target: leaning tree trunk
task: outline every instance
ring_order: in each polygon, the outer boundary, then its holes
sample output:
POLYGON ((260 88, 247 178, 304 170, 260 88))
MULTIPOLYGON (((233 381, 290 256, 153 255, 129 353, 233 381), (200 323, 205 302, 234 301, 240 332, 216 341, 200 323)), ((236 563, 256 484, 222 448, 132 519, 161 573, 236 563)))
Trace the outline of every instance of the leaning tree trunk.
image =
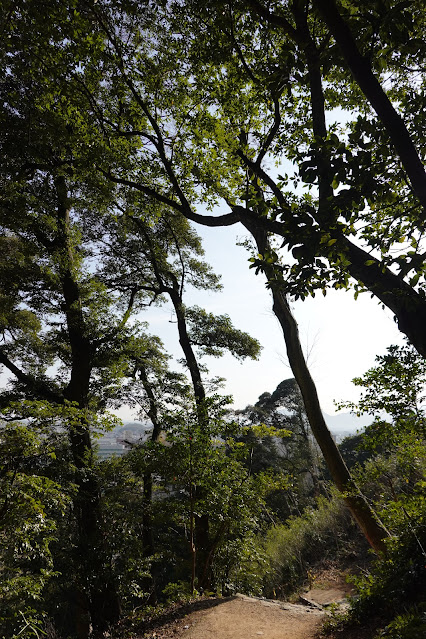
MULTIPOLYGON (((273 310, 283 330, 289 363, 302 395, 306 412, 312 432, 321 450, 330 473, 345 502, 366 538, 375 551, 379 553, 386 553, 386 548, 384 541, 389 534, 374 513, 352 477, 325 422, 321 409, 315 384, 311 376, 305 360, 300 342, 297 324, 288 305, 284 291, 284 283, 280 270, 273 266, 265 265, 264 270, 269 282, 272 282, 273 310)), ((263 255, 270 248, 267 236, 265 232, 252 224, 246 223, 246 227, 252 234, 256 242, 259 253, 263 255)))

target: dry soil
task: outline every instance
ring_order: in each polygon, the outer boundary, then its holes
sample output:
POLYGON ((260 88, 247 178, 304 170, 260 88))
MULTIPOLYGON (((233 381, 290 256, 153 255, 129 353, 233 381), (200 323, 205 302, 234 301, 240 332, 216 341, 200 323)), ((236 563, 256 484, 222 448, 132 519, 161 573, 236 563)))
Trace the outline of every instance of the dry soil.
POLYGON ((272 639, 316 639, 326 614, 326 608, 332 601, 344 606, 345 598, 350 592, 350 588, 342 578, 315 584, 312 589, 303 594, 298 604, 249 597, 242 595, 206 602, 204 609, 198 609, 145 634, 145 639, 272 639))

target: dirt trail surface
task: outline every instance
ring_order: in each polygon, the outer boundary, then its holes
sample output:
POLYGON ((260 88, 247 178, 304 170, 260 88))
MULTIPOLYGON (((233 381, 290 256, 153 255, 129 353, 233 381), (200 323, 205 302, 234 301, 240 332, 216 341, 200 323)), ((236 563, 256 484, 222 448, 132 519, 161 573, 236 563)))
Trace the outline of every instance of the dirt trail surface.
POLYGON ((315 583, 315 587, 304 593, 296 604, 239 595, 222 599, 205 599, 185 606, 166 621, 158 622, 142 635, 137 635, 138 639, 212 639, 316 639, 326 614, 326 607, 332 603, 337 603, 343 608, 346 604, 346 598, 352 590, 341 575, 329 575, 327 579, 315 583))
POLYGON ((260 600, 240 595, 217 606, 208 610, 197 613, 189 618, 185 625, 190 626, 177 635, 181 639, 284 639, 307 639, 315 636, 316 630, 320 627, 324 614, 321 610, 305 606, 260 600))

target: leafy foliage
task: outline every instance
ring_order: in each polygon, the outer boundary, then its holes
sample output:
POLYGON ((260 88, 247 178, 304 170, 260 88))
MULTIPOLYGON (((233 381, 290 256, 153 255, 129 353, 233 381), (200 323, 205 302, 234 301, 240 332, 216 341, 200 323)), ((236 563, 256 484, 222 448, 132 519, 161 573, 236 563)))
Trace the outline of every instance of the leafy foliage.
MULTIPOLYGON (((233 326, 229 317, 185 304, 188 289, 218 290, 220 281, 203 260, 201 242, 188 220, 214 226, 241 223, 254 236, 274 239, 250 261, 255 270, 268 273, 268 288, 303 299, 327 288, 368 290, 396 315, 401 329, 425 356, 424 214, 426 194, 423 160, 424 121, 425 12, 420 0, 361 3, 287 2, 165 2, 14 2, 1 5, 1 143, 3 160, 0 172, 0 363, 13 377, 0 395, 3 423, 0 430, 2 500, 0 510, 5 532, 16 542, 0 556, 11 612, 5 622, 9 632, 38 632, 43 614, 62 591, 73 601, 65 616, 100 635, 118 616, 118 591, 128 608, 152 595, 149 584, 194 583, 196 556, 202 557, 201 568, 224 591, 259 589, 258 566, 263 560, 255 536, 265 524, 270 495, 289 491, 282 469, 292 472, 293 505, 280 515, 302 508, 303 482, 307 502, 319 486, 319 460, 293 383, 288 380, 239 416, 249 428, 242 432, 222 415, 223 400, 209 400, 197 354, 218 356, 228 351, 238 358, 259 356, 260 344, 233 326), (153 424, 152 441, 132 451, 128 458, 97 465, 92 444, 96 431, 111 424, 104 412, 125 402, 137 404, 153 424), (189 377, 169 370, 160 339, 147 333, 135 315, 167 299, 171 300, 189 377), (154 552, 145 541, 151 507, 158 544, 154 552), (198 205, 227 207, 223 215, 200 214, 198 205), (279 454, 268 433, 285 434, 279 454), (24 611, 17 608, 20 596, 30 603, 24 611), (352 43, 352 57, 347 55, 344 41, 352 43)), ((358 410, 390 415, 376 420, 363 439, 376 456, 359 471, 360 478, 395 539, 389 557, 407 556, 418 579, 418 564, 413 548, 424 548, 424 467, 423 360, 408 348, 391 350, 358 384, 367 388, 358 410)), ((77 632, 67 620, 65 632, 77 632)))
POLYGON ((327 566, 327 562, 344 561, 345 557, 356 556, 360 545, 359 534, 344 505, 338 495, 334 493, 328 497, 319 497, 313 506, 305 509, 301 515, 290 517, 285 523, 274 526, 268 531, 265 542, 265 550, 268 561, 268 566, 264 578, 264 589, 268 596, 289 596, 309 580, 309 574, 327 566))
POLYGON ((283 520, 289 516, 300 513, 321 490, 322 471, 321 456, 311 432, 300 392, 294 379, 288 379, 281 382, 272 393, 262 393, 255 404, 235 413, 237 419, 243 427, 243 433, 240 438, 250 449, 249 467, 251 472, 256 473, 272 468, 285 473, 289 482, 285 491, 277 491, 269 496, 267 502, 275 516, 283 520), (268 427, 264 435, 257 424, 264 424, 268 427))
MULTIPOLYGON (((28 425, 16 421, 3 425, 0 431, 0 484, 1 506, 0 510, 1 530, 1 579, 0 590, 2 609, 0 631, 4 637, 18 636, 24 621, 30 625, 43 623, 46 612, 45 592, 58 576, 55 565, 53 547, 60 536, 64 518, 69 514, 73 488, 71 484, 63 485, 57 476, 58 468, 63 476, 66 470, 60 467, 67 458, 63 437, 41 423, 28 425)), ((30 631, 26 630, 27 636, 31 636, 30 631)))
MULTIPOLYGON (((161 563, 167 558, 169 564, 164 578, 171 582, 190 581, 191 571, 191 561, 195 559, 198 545, 196 522, 208 515, 208 563, 199 567, 200 582, 205 577, 204 573, 211 571, 213 575, 210 589, 228 592, 235 591, 240 583, 251 583, 248 576, 256 562, 250 552, 255 534, 261 524, 265 495, 283 483, 283 478, 270 473, 253 476, 249 473, 243 463, 248 453, 247 449, 235 439, 238 430, 235 424, 223 420, 221 402, 209 403, 209 422, 200 424, 197 410, 177 410, 165 416, 163 422, 164 434, 162 440, 149 442, 134 449, 126 458, 126 462, 139 476, 148 465, 155 473, 155 483, 153 507, 157 540, 154 546, 160 548, 165 558, 153 557, 153 561, 161 563)), ((155 572, 165 570, 164 565, 155 572)), ((252 577, 256 580, 255 570, 252 577)))
POLYGON ((426 463, 424 432, 424 395, 425 373, 423 360, 412 348, 391 346, 386 355, 376 357, 377 366, 367 371, 364 376, 355 379, 355 384, 365 389, 357 406, 353 406, 356 410, 376 415, 376 419, 366 430, 361 439, 363 448, 368 452, 368 458, 358 469, 357 478, 391 535, 387 543, 387 556, 377 560, 370 574, 357 581, 360 597, 354 606, 351 619, 360 622, 366 614, 372 616, 379 608, 382 617, 376 623, 383 626, 395 617, 386 630, 386 636, 405 637, 416 636, 414 629, 423 630, 422 614, 426 582, 425 559, 426 504, 424 494, 426 463), (410 613, 406 613, 406 605, 414 606, 410 613), (378 413, 386 410, 388 420, 378 413))

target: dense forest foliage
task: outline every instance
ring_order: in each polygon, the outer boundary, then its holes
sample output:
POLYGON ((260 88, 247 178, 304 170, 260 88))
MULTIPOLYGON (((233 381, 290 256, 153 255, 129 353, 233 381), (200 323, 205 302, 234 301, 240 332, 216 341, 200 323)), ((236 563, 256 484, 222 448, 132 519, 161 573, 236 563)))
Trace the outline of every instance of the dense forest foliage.
POLYGON ((333 632, 372 616, 393 639, 419 637, 425 632, 426 482, 424 391, 426 346, 425 243, 426 175, 424 166, 426 15, 423 0, 211 0, 201 3, 191 0, 2 0, 0 7, 1 114, 0 219, 0 363, 5 380, 0 395, 0 636, 5 637, 89 638, 110 636, 125 621, 142 632, 144 616, 165 602, 201 594, 243 592, 287 597, 323 556, 341 561, 369 545, 376 558, 358 585, 360 595, 345 621, 335 620, 333 632), (361 389, 361 400, 350 409, 372 416, 366 432, 337 446, 326 426, 299 339, 290 301, 332 289, 370 294, 392 312, 407 344, 378 355, 376 366, 354 381, 361 389), (250 267, 265 280, 282 331, 292 375, 243 410, 233 410, 231 398, 221 395, 219 381, 210 379, 204 357, 230 354, 241 360, 258 357, 262 345, 223 316, 191 304, 191 290, 219 291, 221 281, 206 262, 196 225, 244 227, 250 267), (97 436, 118 424, 113 410, 132 405, 151 426, 150 437, 124 456, 100 461, 96 451, 97 436), (174 370, 160 338, 145 320, 150 307, 170 303, 182 354, 182 369, 174 370))

